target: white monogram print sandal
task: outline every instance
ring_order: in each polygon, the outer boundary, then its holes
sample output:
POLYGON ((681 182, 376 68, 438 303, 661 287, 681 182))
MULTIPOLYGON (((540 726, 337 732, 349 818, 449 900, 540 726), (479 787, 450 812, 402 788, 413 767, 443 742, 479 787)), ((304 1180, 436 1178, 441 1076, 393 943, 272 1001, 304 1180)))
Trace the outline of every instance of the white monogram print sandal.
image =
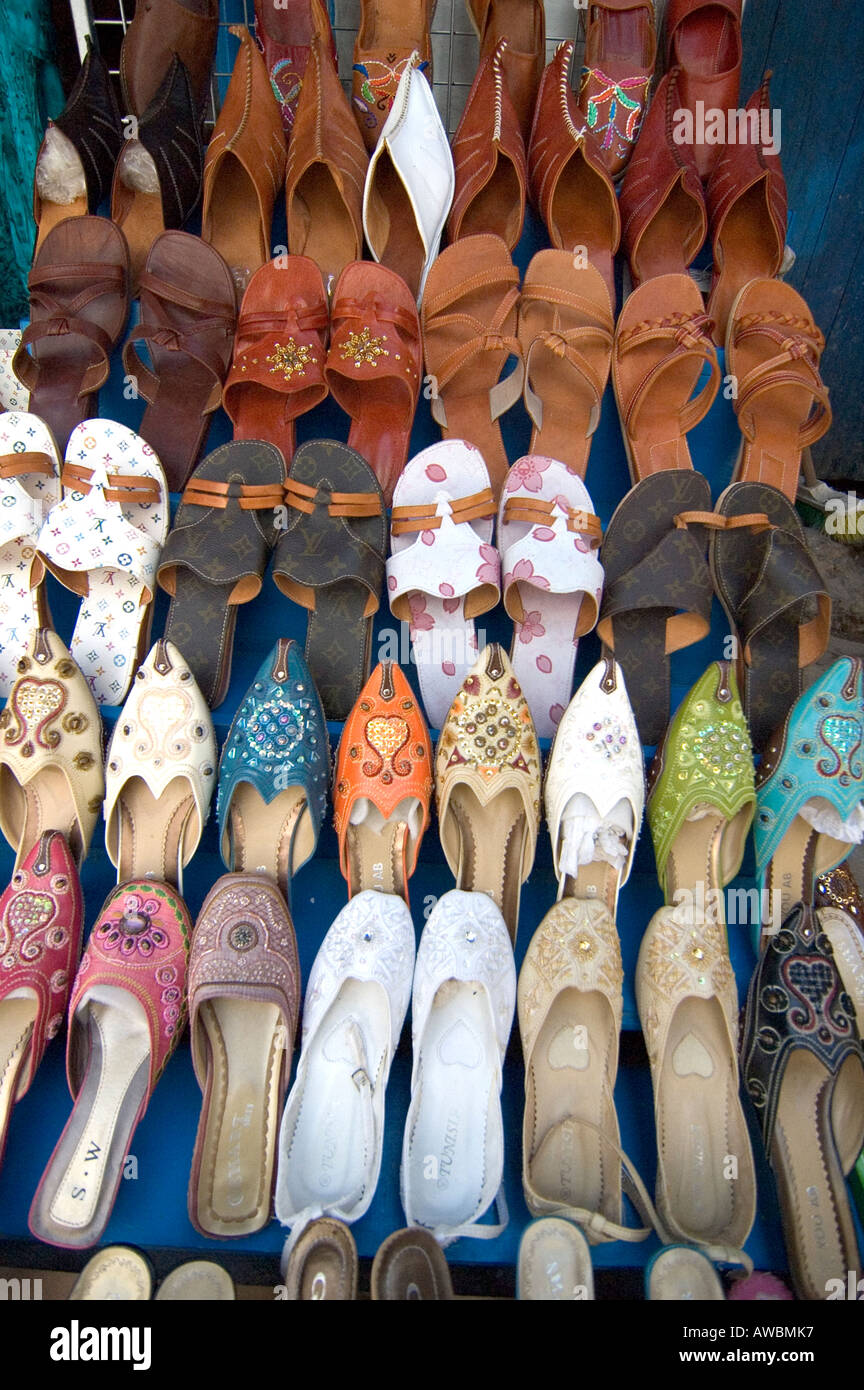
POLYGON ((16 663, 24 655, 31 636, 36 629, 48 625, 43 585, 45 567, 36 549, 39 534, 48 509, 60 499, 59 458, 56 443, 47 425, 35 415, 10 412, 0 415, 0 695, 7 696, 17 676, 16 663))

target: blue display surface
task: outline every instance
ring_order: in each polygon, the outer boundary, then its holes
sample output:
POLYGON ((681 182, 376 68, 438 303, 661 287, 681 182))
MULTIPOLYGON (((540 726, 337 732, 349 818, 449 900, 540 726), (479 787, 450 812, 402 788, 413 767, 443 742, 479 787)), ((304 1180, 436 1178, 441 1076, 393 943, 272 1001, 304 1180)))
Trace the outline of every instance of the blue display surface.
MULTIPOLYGON (((231 1242, 210 1241, 196 1233, 187 1216, 186 1193, 201 1100, 185 1036, 160 1082, 132 1143, 133 1156, 102 1242, 158 1248, 272 1255, 273 1283, 278 1283, 278 1257, 286 1233, 274 1220, 258 1234, 231 1242)), ((35 1188, 70 1111, 61 1037, 50 1046, 31 1091, 13 1111, 0 1181, 0 1263, 5 1242, 27 1239, 27 1213, 35 1188)), ((213 716, 220 748, 234 714, 265 655, 279 637, 305 639, 306 613, 278 592, 268 572, 259 598, 239 611, 229 692, 213 716)), ((528 1215, 521 1191, 521 1143, 524 1076, 516 1024, 505 1068, 506 1195, 511 1217, 507 1231, 493 1241, 461 1240, 447 1251, 452 1264, 512 1265, 528 1215)), ((384 1237, 405 1223, 399 1198, 399 1166, 411 1064, 409 1019, 394 1066, 387 1098, 387 1127, 380 1184, 369 1212, 353 1229, 361 1256, 372 1256, 384 1237)), ((304 986, 320 940, 348 896, 338 865, 335 832, 327 823, 315 857, 293 881, 294 914, 304 986)), ((650 1077, 641 1042, 624 1047, 616 1094, 623 1146, 652 1192, 656 1160, 650 1077)), ((647 824, 636 851, 633 875, 619 897, 618 919, 625 973, 624 1030, 639 1030, 634 993, 635 966, 642 932, 661 901, 647 824)), ((631 485, 611 386, 593 442, 586 483, 603 526, 631 485)), ((740 440, 728 387, 722 386, 713 408, 689 439, 694 465, 709 478, 715 498, 730 480, 740 440)), ((759 1215, 747 1248, 757 1268, 781 1270, 787 1267, 773 1187, 755 1127, 752 1132, 759 1184, 759 1215)), ((536 864, 522 897, 516 959, 518 969, 533 933, 557 896, 546 827, 541 828, 536 864)), ((411 906, 418 937, 436 898, 454 885, 440 848, 433 818, 411 886, 411 906)), ((709 636, 671 658, 673 710, 710 661, 729 655, 726 622, 716 600, 709 636)), ((209 888, 223 871, 212 812, 199 850, 185 874, 184 895, 194 921, 209 888)), ((104 826, 100 821, 82 874, 88 931, 116 877, 104 849, 104 826)), ((100 414, 137 427, 144 403, 129 399, 117 353, 110 382, 100 395, 100 414)), ((330 400, 297 422, 298 443, 316 437, 348 439, 348 419, 330 400)), ((373 654, 392 655, 396 644, 416 690, 407 627, 396 622, 385 607, 377 615, 373 654)), ((643 1244, 616 1243, 593 1248, 597 1267, 644 1265, 658 1246, 654 1236, 643 1244)), ((747 924, 730 927, 730 950, 742 1001, 754 962, 747 924)), ((48 598, 56 629, 68 644, 79 601, 49 577, 48 598)), ((528 450, 531 423, 520 404, 502 422, 510 462, 528 450)), ((412 435, 412 454, 440 438, 422 397, 412 435)), ((511 625, 501 606, 478 623, 489 639, 510 644, 511 625)), ((523 272, 533 251, 546 243, 532 214, 515 259, 523 272)), ((577 685, 601 656, 599 642, 593 634, 580 641, 576 673, 577 685)), ((230 423, 220 411, 210 432, 207 450, 230 439, 230 423)), ((753 848, 748 848, 742 875, 732 887, 753 887, 753 848)), ((163 631, 168 598, 159 592, 153 638, 163 631)), ((5 843, 0 848, 0 870, 5 884, 11 875, 13 855, 5 843)), ((56 1264, 71 1269, 84 1261, 80 1252, 57 1253, 56 1264)), ((107 737, 118 709, 104 709, 107 737)), ((342 726, 330 725, 331 743, 335 746, 342 726)), ((33 1259, 45 1263, 45 1247, 33 1259)))

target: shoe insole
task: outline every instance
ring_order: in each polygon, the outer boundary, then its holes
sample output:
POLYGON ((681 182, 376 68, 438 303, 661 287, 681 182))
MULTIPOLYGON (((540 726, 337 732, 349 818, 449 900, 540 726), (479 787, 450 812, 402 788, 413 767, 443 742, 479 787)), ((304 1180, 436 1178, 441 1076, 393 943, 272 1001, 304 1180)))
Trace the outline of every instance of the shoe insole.
POLYGON ((0 767, 0 794, 8 827, 8 838, 18 846, 16 867, 46 830, 58 830, 64 835, 74 858, 80 863, 85 851, 73 797, 66 775, 60 767, 47 765, 40 770, 34 778, 22 788, 9 767, 0 767))
MULTIPOLYGON (((529 371, 531 387, 540 399, 542 410, 540 425, 533 425, 530 452, 549 458, 564 460, 569 471, 585 479, 592 437, 588 433, 596 404, 594 394, 581 372, 557 356, 542 341, 532 350, 529 371)), ((568 325, 556 308, 552 328, 538 326, 538 336, 548 332, 567 333, 568 325)), ((528 342, 531 335, 531 321, 526 308, 522 310, 522 342, 528 342)), ((584 354, 597 342, 589 338, 586 342, 574 341, 576 350, 584 354)))
POLYGON ((620 1165, 613 1147, 603 1143, 598 1127, 618 1146, 619 1134, 614 1104, 609 1088, 609 1064, 617 1039, 610 1005, 602 994, 569 988, 558 993, 534 1045, 531 1056, 525 1115, 533 1116, 529 1175, 532 1188, 545 1200, 600 1213, 614 1221, 621 1221, 621 1192, 620 1165))
POLYGON ((131 1247, 111 1246, 100 1251, 90 1260, 78 1279, 69 1295, 69 1301, 149 1301, 152 1290, 152 1277, 146 1260, 131 1247))
POLYGON ((372 1103, 389 1047, 389 1012, 383 988, 375 982, 345 981, 316 1033, 307 1057, 303 1086, 286 1115, 280 1151, 278 1200, 281 1213, 296 1213, 313 1206, 335 1210, 350 1198, 355 1206, 373 1175, 370 1171, 371 1155, 368 1150, 373 1120, 372 1103))
POLYGON ((235 587, 235 583, 213 584, 184 568, 178 576, 176 591, 170 604, 164 636, 182 652, 208 705, 213 709, 224 698, 230 679, 233 639, 238 605, 229 604, 229 599, 235 587))
POLYGON ((280 1074, 285 1044, 281 1012, 276 1005, 256 1000, 226 998, 208 1000, 201 1006, 200 1019, 209 1043, 208 1080, 196 1144, 197 1187, 191 1193, 198 1225, 211 1236, 243 1236, 260 1229, 270 1220, 273 1171, 280 1114, 281 1087, 280 1074))
POLYGON ((38 1238, 66 1247, 85 1247, 97 1242, 108 1220, 122 1173, 122 1165, 147 1095, 151 1046, 148 1022, 142 1005, 128 991, 101 985, 103 995, 117 997, 109 1004, 91 998, 79 1026, 87 1029, 89 1046, 87 1071, 72 1112, 40 1184, 30 1212, 30 1226, 38 1238))
POLYGON ((500 236, 509 245, 518 239, 520 227, 519 213, 521 201, 519 180, 512 160, 498 149, 494 174, 472 199, 462 218, 459 234, 460 238, 481 234, 492 234, 500 236), (502 225, 502 212, 506 212, 508 220, 502 225))
MULTIPOLYGON (((673 904, 676 900, 676 893, 687 892, 693 894, 694 907, 703 909, 709 919, 725 925, 725 905, 721 888, 720 856, 725 836, 733 833, 733 828, 721 814, 715 813, 682 824, 668 853, 666 867, 666 901, 673 904), (700 903, 697 884, 704 889, 704 898, 700 903)), ((747 829, 746 812, 736 818, 738 826, 747 829)))
POLYGON ((379 263, 399 274, 414 297, 418 295, 426 254, 417 224, 416 216, 405 186, 392 161, 389 151, 385 148, 380 154, 375 166, 373 183, 368 205, 368 221, 377 250, 379 263))
POLYGON ((170 1272, 160 1286, 155 1297, 157 1301, 234 1301, 236 1297, 233 1281, 225 1269, 211 1261, 201 1260, 186 1263, 170 1272))
POLYGON ((82 598, 70 644, 70 651, 85 677, 97 704, 117 705, 122 700, 137 664, 136 657, 146 643, 152 612, 152 603, 142 603, 142 583, 132 572, 109 568, 101 568, 89 571, 89 592, 82 598))
MULTIPOLYGON (((704 362, 692 354, 675 361, 667 358, 661 375, 643 395, 635 422, 635 434, 628 429, 622 432, 634 483, 655 472, 673 469, 693 469, 686 437, 680 428, 680 412, 690 399, 702 373, 704 362)), ((638 382, 637 373, 651 370, 652 358, 656 360, 656 343, 653 351, 641 356, 642 350, 637 346, 626 354, 628 382, 638 382)))
POLYGON ((767 905, 770 921, 764 925, 776 932, 794 906, 800 902, 811 902, 814 879, 840 860, 849 847, 845 842, 838 841, 813 829, 801 816, 796 816, 777 848, 768 866, 765 885, 769 891, 767 905), (774 893, 780 893, 778 913, 774 893))
POLYGON ((682 182, 678 180, 650 221, 639 241, 635 257, 641 281, 669 273, 682 274, 687 273, 681 230, 692 222, 694 215, 693 199, 683 190, 682 182))
POLYGON ((580 868, 576 879, 569 875, 565 875, 561 897, 596 900, 604 903, 614 920, 620 873, 621 872, 605 861, 597 860, 580 868))
POLYGON ((660 1252, 653 1263, 649 1277, 647 1297, 650 1301, 724 1301, 724 1294, 718 1276, 709 1261, 697 1251, 671 1245, 660 1252))
POLYGON ((612 250, 613 218, 608 190, 598 174, 589 166, 578 145, 560 174, 549 211, 548 224, 555 245, 572 252, 585 248, 589 262, 599 270, 608 284, 612 279, 612 250), (557 230, 558 240, 553 236, 553 229, 557 230))
POLYGON ((616 79, 642 71, 651 54, 651 29, 645 7, 620 12, 598 6, 596 13, 600 18, 602 25, 602 36, 599 46, 601 54, 601 66, 606 65, 605 71, 614 64, 616 79))
POLYGON ((578 1301, 594 1299, 593 1272, 587 1242, 578 1227, 558 1218, 546 1218, 527 1228, 520 1243, 518 1270, 518 1297, 520 1301, 578 1301))
POLYGON ((291 254, 305 255, 315 261, 322 273, 328 294, 336 277, 345 266, 357 258, 356 234, 341 194, 327 164, 316 162, 309 167, 296 184, 288 214, 288 231, 291 254))
POLYGON ((179 887, 186 855, 185 846, 187 837, 192 840, 198 813, 187 777, 175 777, 159 796, 155 797, 141 777, 130 777, 116 803, 117 829, 116 854, 119 883, 150 877, 179 887))
POLYGON ((24 990, 8 996, 0 1004, 0 1159, 4 1150, 8 1125, 15 1102, 20 1078, 28 1060, 33 1029, 38 1012, 38 1006, 34 991, 24 990), (27 997, 14 997, 21 993, 27 997))
MULTIPOLYGON (((528 643, 520 640, 524 625, 514 620, 514 632, 510 655, 514 674, 529 705, 538 737, 553 737, 557 724, 553 711, 560 716, 570 702, 577 649, 575 633, 584 595, 569 593, 555 593, 533 589, 525 596, 525 607, 531 620, 528 643), (545 630, 542 636, 531 634, 539 626, 545 630)), ((558 453, 547 456, 557 458, 558 453)))
POLYGON ((350 887, 352 896, 361 891, 371 889, 407 898, 407 880, 405 859, 409 828, 405 820, 394 817, 386 821, 376 813, 377 819, 357 825, 349 825, 346 834, 347 847, 350 869, 350 887))
POLYGON ((5 542, 0 548, 0 698, 7 698, 18 675, 16 668, 18 660, 24 655, 34 630, 45 625, 44 585, 34 589, 30 587, 33 553, 32 542, 19 538, 5 542))
POLYGON ((269 248, 262 248, 258 196, 250 177, 237 158, 228 150, 220 161, 214 193, 209 205, 210 228, 207 240, 222 257, 231 272, 239 302, 251 276, 268 258, 269 248))
POLYGON ((805 385, 790 384, 776 386, 755 400, 750 411, 745 404, 744 413, 754 433, 752 442, 744 437, 738 464, 733 481, 750 481, 767 483, 777 488, 793 501, 796 497, 801 463, 800 430, 808 418, 814 397, 805 385))
POLYGON ((767 185, 763 179, 745 192, 733 205, 724 220, 721 239, 723 266, 708 305, 708 313, 714 322, 714 341, 725 343, 729 315, 737 295, 750 281, 770 274, 777 254, 776 235, 773 231, 766 203, 767 185))
POLYGON ((232 796, 228 817, 229 859, 233 871, 264 874, 282 888, 287 885, 298 867, 310 857, 315 848, 315 835, 305 791, 299 786, 287 788, 266 805, 256 787, 244 782, 237 785, 232 796))
POLYGON ((501 910, 513 943, 517 932, 524 848, 528 830, 522 798, 515 789, 506 789, 484 807, 470 788, 461 786, 454 789, 449 805, 459 836, 459 862, 456 887, 471 892, 485 892, 501 910))
POLYGON ((345 1254, 336 1243, 320 1242, 316 1243, 312 1256, 304 1261, 300 1278, 298 1299, 304 1301, 346 1301, 356 1298, 355 1286, 356 1276, 347 1261, 345 1254))
POLYGON ((465 597, 445 598, 432 594, 425 594, 425 612, 433 621, 427 628, 415 627, 411 635, 411 643, 426 714, 431 726, 440 729, 461 686, 477 659, 478 642, 474 621, 465 616, 465 597))
POLYGON ((417 1082, 408 1122, 410 1129, 407 1184, 412 1194, 412 1222, 431 1228, 451 1228, 473 1220, 478 1215, 487 1181, 487 1150, 502 1125, 497 1082, 498 1048, 484 991, 475 983, 449 980, 438 988, 420 1042, 417 1082))
POLYGON ((126 237, 130 254, 130 287, 133 297, 137 294, 141 274, 144 269, 148 254, 156 238, 165 230, 163 205, 161 192, 149 193, 128 187, 125 196, 131 201, 119 224, 126 237))
POLYGON ((309 610, 305 651, 305 657, 328 720, 343 721, 347 719, 369 673, 372 633, 372 618, 364 616, 369 599, 369 591, 355 580, 347 579, 330 584, 316 593, 316 608, 309 610))
MULTIPOLYGON (((781 1084, 771 1148, 771 1161, 777 1180, 785 1241, 798 1297, 808 1300, 825 1300, 828 1279, 841 1278, 845 1284, 848 1270, 860 1269, 862 1252, 858 1246, 843 1173, 838 1160, 832 1120, 831 1088, 824 1064, 802 1047, 791 1054, 781 1084)), ((834 1087, 835 1107, 840 1089, 848 1089, 847 1110, 857 1109, 857 1126, 860 1136, 860 1117, 864 1110, 864 1072, 858 1059, 850 1056, 843 1064, 834 1087)))
POLYGON ((739 50, 735 35, 737 27, 723 6, 707 6, 698 10, 691 24, 686 21, 677 28, 674 41, 675 61, 691 74, 710 76, 730 71, 737 61, 739 50))
POLYGON ((211 422, 211 414, 205 413, 214 385, 214 377, 207 367, 181 351, 171 351, 151 342, 147 345, 159 384, 154 400, 146 405, 140 428, 160 460, 164 460, 169 483, 175 491, 181 490, 188 474, 197 459, 211 422))
POLYGON ((87 215, 89 211, 87 196, 83 194, 68 204, 61 204, 42 198, 36 240, 33 253, 35 257, 48 233, 59 223, 71 217, 87 215))

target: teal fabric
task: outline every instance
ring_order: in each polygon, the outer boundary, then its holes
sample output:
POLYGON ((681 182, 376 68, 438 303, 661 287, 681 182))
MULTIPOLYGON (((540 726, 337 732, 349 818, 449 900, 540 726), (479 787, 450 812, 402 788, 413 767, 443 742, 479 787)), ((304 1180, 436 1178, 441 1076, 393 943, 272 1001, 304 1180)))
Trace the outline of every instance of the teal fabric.
POLYGON ((59 75, 50 59, 53 52, 53 36, 47 0, 19 0, 4 7, 4 41, 0 48, 0 185, 4 191, 0 204, 0 326, 13 327, 28 314, 27 276, 32 258, 35 234, 32 212, 33 171, 47 118, 60 114, 64 101, 59 75))

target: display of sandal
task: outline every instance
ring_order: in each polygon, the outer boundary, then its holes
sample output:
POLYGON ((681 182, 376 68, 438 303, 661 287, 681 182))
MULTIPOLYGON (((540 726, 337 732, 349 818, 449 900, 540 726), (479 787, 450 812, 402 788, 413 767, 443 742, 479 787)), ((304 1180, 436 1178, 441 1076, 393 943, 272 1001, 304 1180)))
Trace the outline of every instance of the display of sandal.
POLYGON ((109 358, 123 331, 129 312, 129 252, 122 232, 108 219, 88 215, 72 217, 56 224, 41 243, 29 275, 30 319, 11 364, 14 372, 30 393, 30 409, 50 428, 59 450, 64 450, 75 425, 96 413, 96 393, 109 377, 109 358))
POLYGON ((502 64, 503 75, 526 145, 528 140, 544 66, 546 49, 545 12, 542 0, 466 0, 467 13, 480 41, 480 59, 481 63, 496 49, 503 38, 508 41, 502 64))
POLYGON ((832 417, 827 390, 821 379, 818 366, 825 341, 804 300, 791 286, 773 279, 756 279, 740 290, 729 313, 726 347, 726 367, 738 383, 733 403, 743 438, 733 481, 770 483, 794 502, 800 474, 802 450, 822 437, 830 427, 832 417))
POLYGON ((543 74, 527 151, 531 198, 545 225, 553 247, 567 251, 581 267, 590 263, 601 272, 609 293, 610 305, 616 301, 613 262, 620 241, 620 220, 617 198, 598 142, 578 108, 567 78, 575 44, 571 40, 561 44, 543 74))
POLYGON ((831 599, 824 582, 807 549, 803 527, 794 506, 776 487, 758 482, 742 482, 729 486, 717 500, 716 513, 726 526, 711 530, 709 554, 713 584, 738 644, 738 678, 754 747, 760 752, 790 709, 801 688, 801 671, 818 659, 827 648, 831 619, 831 599))
POLYGON ((573 256, 564 251, 546 250, 535 253, 525 274, 521 295, 518 333, 525 365, 524 399, 533 424, 529 453, 561 461, 570 472, 585 478, 592 436, 599 422, 602 400, 610 370, 614 327, 607 286, 595 266, 576 267, 573 256))
POLYGON ((528 1223, 520 1241, 517 1268, 517 1301, 585 1301, 594 1299, 594 1279, 589 1246, 579 1227, 566 1220, 550 1217, 528 1223))
POLYGON ((352 1224, 369 1209, 378 1182, 383 1152, 386 1085, 410 998, 415 955, 414 928, 407 905, 401 897, 369 890, 356 894, 340 912, 322 942, 308 980, 304 1006, 302 1050, 294 1082, 286 1104, 280 1132, 275 1208, 278 1221, 296 1231, 323 1214, 352 1224))
POLYGON ((119 705, 148 646, 159 556, 168 533, 170 512, 167 483, 159 459, 145 440, 123 425, 107 420, 92 420, 77 426, 70 437, 61 476, 65 494, 46 516, 37 543, 41 557, 56 579, 82 599, 69 646, 98 704, 119 705))
MULTIPOLYGON (((741 36, 741 18, 744 0, 670 0, 665 9, 664 32, 667 69, 677 65, 680 69, 680 108, 696 115, 701 105, 702 114, 710 110, 735 111, 738 107, 742 55, 741 36)), ((694 140, 694 151, 700 177, 706 181, 715 166, 722 147, 703 138, 694 140)))
POLYGON ((83 1268, 68 1296, 70 1301, 149 1301, 152 1295, 153 1281, 152 1269, 149 1260, 139 1251, 123 1245, 113 1245, 104 1247, 95 1253, 83 1268))
POLYGON ((222 403, 234 427, 234 439, 265 439, 281 450, 288 462, 295 452, 295 419, 326 399, 328 388, 324 373, 329 316, 327 299, 318 265, 306 257, 288 256, 269 261, 253 275, 244 294, 238 319, 232 363, 222 394, 222 403))
POLYGON ((512 941, 516 940, 521 886, 532 871, 540 812, 540 755, 529 706, 503 649, 495 642, 486 647, 462 685, 443 726, 436 750, 435 775, 440 837, 446 859, 459 889, 488 894, 503 914, 512 941))
POLYGON ((479 68, 452 141, 455 180, 453 202, 447 225, 448 240, 452 243, 461 237, 485 234, 500 236, 511 253, 519 242, 524 224, 527 187, 527 165, 525 148, 517 116, 510 98, 503 69, 503 56, 509 41, 501 39, 479 68))
POLYGON ((462 439, 478 448, 485 462, 496 498, 508 470, 508 461, 497 419, 522 396, 523 370, 518 336, 519 274, 503 241, 491 235, 465 237, 440 254, 429 273, 421 313, 426 369, 432 380, 431 412, 445 439, 462 439), (518 361, 510 375, 500 379, 511 355, 518 361))
POLYGON ((325 440, 306 441, 295 453, 285 490, 287 521, 280 533, 273 564, 273 578, 280 591, 309 611, 304 654, 328 719, 342 720, 348 716, 368 676, 371 658, 372 618, 380 603, 386 550, 386 516, 380 484, 366 461, 348 446, 325 440))
POLYGON ((46 829, 16 871, 0 900, 0 949, 4 962, 0 999, 0 1163, 4 1153, 13 1107, 30 1089, 48 1044, 63 1025, 72 977, 78 964, 83 926, 83 901, 76 863, 62 834, 46 829))
POLYGON ((118 884, 133 879, 154 878, 183 890, 183 874, 201 839, 216 781, 217 744, 209 710, 186 662, 172 643, 160 638, 138 670, 136 678, 116 724, 107 750, 106 791, 104 809, 106 850, 117 871, 118 884))
POLYGON ((627 166, 643 122, 656 58, 657 46, 653 0, 595 0, 587 9, 584 56, 579 94, 579 106, 593 134, 599 138, 599 147, 611 177, 618 178, 627 166))
POLYGON ((397 0, 396 4, 381 0, 363 0, 360 9, 360 22, 354 43, 352 73, 352 103, 356 120, 366 147, 370 153, 375 149, 393 105, 400 81, 408 67, 415 65, 432 87, 432 49, 430 27, 436 0, 397 0))
POLYGON ((56 633, 43 627, 32 634, 27 650, 17 664, 17 678, 0 717, 0 829, 16 854, 16 871, 45 832, 53 828, 63 834, 79 867, 88 850, 104 796, 102 726, 98 707, 83 675, 56 633))
POLYGON ((67 1073, 74 1106, 39 1184, 30 1209, 28 1228, 37 1239, 65 1248, 86 1248, 98 1242, 109 1219, 121 1182, 125 1159, 156 1084, 178 1042, 184 1026, 186 964, 192 927, 185 905, 173 890, 155 880, 134 880, 115 889, 107 899, 92 930, 71 994, 67 1046, 67 1073))
POLYGON ((262 665, 238 709, 224 742, 219 767, 217 812, 222 860, 229 872, 264 874, 278 885, 290 906, 292 877, 314 853, 326 809, 330 766, 327 728, 321 702, 297 643, 280 638, 262 665))
POLYGON ((33 631, 47 624, 47 606, 43 584, 45 567, 35 548, 47 512, 60 498, 60 461, 57 448, 49 429, 38 417, 27 413, 8 412, 0 415, 0 695, 7 696, 16 678, 18 662, 25 652, 33 631))
POLYGON ((831 947, 810 907, 799 902, 769 941, 755 971, 748 994, 742 1038, 742 1070, 777 1184, 782 1224, 795 1291, 800 1300, 825 1300, 833 1279, 845 1290, 848 1270, 860 1270, 862 1257, 845 1180, 864 1146, 864 1052, 855 1020, 854 1006, 841 981, 831 947))
POLYGON ((421 842, 428 824, 433 785, 431 744, 424 717, 399 666, 388 660, 375 667, 345 724, 334 768, 334 822, 339 842, 340 867, 348 885, 349 897, 369 888, 408 899, 408 880, 415 870, 421 842))
POLYGON ((313 36, 318 35, 329 49, 335 64, 337 54, 326 5, 317 0, 294 0, 280 8, 261 0, 255 0, 255 38, 263 53, 273 91, 279 105, 287 141, 293 127, 313 36))
POLYGON ((192 1060, 204 1096, 189 1179, 188 1206, 190 1220, 198 1231, 210 1237, 235 1238, 260 1230, 271 1218, 278 1121, 289 1078, 300 1002, 300 975, 294 927, 277 886, 260 875, 236 872, 222 876, 208 893, 196 923, 189 963, 189 1008, 192 1060))
POLYGON ((186 486, 161 558, 157 577, 159 585, 172 596, 164 634, 183 654, 206 701, 213 708, 225 698, 230 678, 232 650, 238 607, 256 598, 278 533, 278 512, 283 500, 285 462, 278 448, 262 441, 236 441, 217 448, 200 463, 186 486))
POLYGON ((217 41, 219 14, 218 0, 151 0, 146 4, 136 5, 132 21, 125 30, 120 55, 120 78, 125 110, 139 116, 149 107, 176 55, 188 70, 196 103, 201 108, 210 89, 212 69, 217 41))
POLYGON ((332 295, 330 346, 325 371, 327 384, 334 399, 352 417, 348 443, 369 463, 381 483, 386 505, 390 505, 394 487, 405 464, 423 374, 420 324, 412 294, 397 273, 362 261, 349 264, 339 277, 332 295))
POLYGON ((421 1227, 415 1226, 393 1232, 379 1247, 373 1261, 370 1284, 372 1301, 452 1300, 454 1296, 447 1259, 436 1239, 421 1227))
POLYGON ((400 1176, 402 1203, 409 1226, 426 1227, 443 1246, 462 1236, 492 1240, 504 1230, 509 1220, 503 1194, 504 1134, 501 1105, 502 1067, 515 1011, 516 975, 508 929, 499 909, 486 893, 454 890, 439 898, 425 925, 417 953, 412 999, 412 1051, 411 1099, 405 1125, 400 1176), (495 1202, 497 1218, 491 1225, 480 1220, 495 1202), (437 1181, 430 1181, 429 1155, 437 1160, 437 1181))
POLYGON ((495 506, 484 461, 475 446, 451 438, 421 451, 410 461, 395 487, 391 529, 391 554, 386 566, 388 598, 394 616, 409 624, 412 652, 427 717, 434 728, 441 728, 461 684, 478 657, 478 641, 474 619, 494 608, 500 595, 500 560, 492 543, 495 506))
POLYGON ((515 675, 529 704, 537 735, 550 738, 571 696, 578 639, 596 626, 603 586, 603 570, 594 550, 601 541, 601 526, 589 494, 581 480, 555 459, 531 454, 515 462, 503 486, 498 518, 498 542, 501 554, 505 608, 515 624, 510 657, 515 675))
POLYGON ((322 1217, 306 1225, 292 1246, 284 1273, 285 1299, 293 1301, 353 1301, 357 1299, 358 1259, 356 1244, 349 1228, 345 1223, 332 1218, 322 1217))

